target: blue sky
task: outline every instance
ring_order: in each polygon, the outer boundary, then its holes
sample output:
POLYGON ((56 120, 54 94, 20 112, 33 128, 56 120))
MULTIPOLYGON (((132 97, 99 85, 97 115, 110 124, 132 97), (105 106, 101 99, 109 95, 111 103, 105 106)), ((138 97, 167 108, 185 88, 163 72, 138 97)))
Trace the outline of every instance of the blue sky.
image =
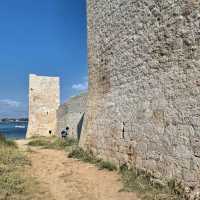
POLYGON ((87 87, 87 55, 86 12, 86 4, 85 0, 0 0, 0 117, 16 117, 27 116, 28 102, 28 74, 33 73, 38 75, 59 76, 61 80, 61 100, 62 102, 71 96, 76 94, 87 87))

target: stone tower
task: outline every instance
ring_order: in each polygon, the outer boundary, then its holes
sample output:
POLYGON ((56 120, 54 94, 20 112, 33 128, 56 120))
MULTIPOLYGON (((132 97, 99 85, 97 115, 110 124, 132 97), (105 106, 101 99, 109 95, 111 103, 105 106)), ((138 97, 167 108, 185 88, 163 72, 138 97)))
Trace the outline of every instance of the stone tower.
POLYGON ((149 0, 138 1, 134 0, 88 0, 88 25, 89 67, 89 90, 87 111, 85 117, 84 128, 80 144, 85 148, 89 148, 104 158, 111 160, 120 165, 125 164, 135 167, 149 170, 163 176, 172 177, 183 180, 191 187, 200 182, 200 177, 200 91, 200 0, 181 0, 173 1, 161 0, 157 1, 149 0))
POLYGON ((29 122, 28 126, 27 137, 30 137, 36 135, 47 136, 54 135, 56 130, 56 112, 60 104, 60 99, 59 78, 57 77, 53 77, 39 76, 31 74, 29 78, 29 122))

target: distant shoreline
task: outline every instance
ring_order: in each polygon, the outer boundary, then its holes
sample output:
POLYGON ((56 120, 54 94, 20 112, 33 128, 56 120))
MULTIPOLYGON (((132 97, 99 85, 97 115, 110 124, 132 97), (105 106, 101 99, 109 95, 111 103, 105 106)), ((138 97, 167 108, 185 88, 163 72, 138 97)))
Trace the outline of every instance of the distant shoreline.
POLYGON ((29 119, 25 117, 23 118, 24 117, 20 118, 0 118, 0 122, 4 122, 2 123, 7 122, 28 122, 29 119))
POLYGON ((0 121, 0 123, 28 123, 28 121, 8 121, 4 122, 0 121))

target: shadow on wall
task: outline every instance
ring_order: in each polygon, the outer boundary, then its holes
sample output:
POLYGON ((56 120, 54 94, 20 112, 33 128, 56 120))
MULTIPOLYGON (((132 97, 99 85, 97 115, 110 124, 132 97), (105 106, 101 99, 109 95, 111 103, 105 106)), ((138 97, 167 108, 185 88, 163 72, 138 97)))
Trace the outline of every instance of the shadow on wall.
POLYGON ((82 130, 83 124, 85 113, 84 113, 81 118, 77 126, 77 136, 79 142, 80 139, 82 130))
POLYGON ((57 133, 59 136, 61 132, 62 132, 68 125, 70 129, 69 134, 70 136, 79 140, 81 136, 81 134, 85 112, 86 110, 87 97, 87 93, 83 93, 77 96, 71 97, 68 101, 61 105, 57 111, 57 133))

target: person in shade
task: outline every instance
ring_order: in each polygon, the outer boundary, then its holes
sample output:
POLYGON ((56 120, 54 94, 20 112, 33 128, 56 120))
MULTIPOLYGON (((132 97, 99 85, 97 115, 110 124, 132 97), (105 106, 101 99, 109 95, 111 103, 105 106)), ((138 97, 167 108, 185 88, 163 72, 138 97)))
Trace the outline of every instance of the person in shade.
POLYGON ((64 139, 69 135, 69 127, 65 127, 67 128, 61 132, 61 136, 63 140, 64 139))

